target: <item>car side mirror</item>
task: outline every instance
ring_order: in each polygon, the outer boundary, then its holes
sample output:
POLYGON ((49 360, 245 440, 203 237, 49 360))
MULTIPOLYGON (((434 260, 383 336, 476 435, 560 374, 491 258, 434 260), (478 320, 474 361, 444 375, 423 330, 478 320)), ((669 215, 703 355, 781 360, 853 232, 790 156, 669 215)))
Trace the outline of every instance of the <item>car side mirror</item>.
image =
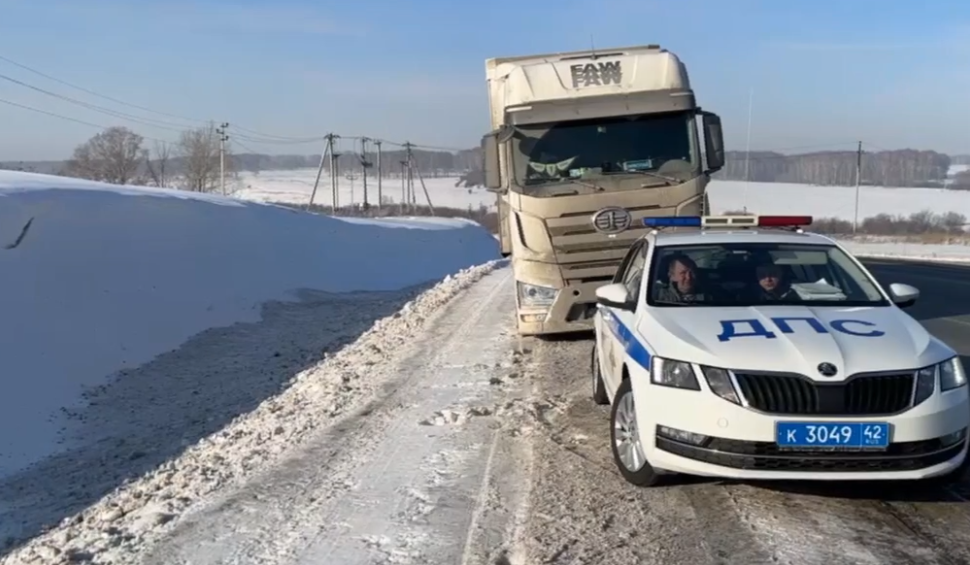
POLYGON ((907 308, 915 304, 920 295, 920 291, 916 288, 910 285, 899 283, 892 283, 889 287, 889 292, 894 303, 900 308, 907 308))
POLYGON ((631 312, 635 310, 636 305, 626 287, 623 283, 612 283, 597 288, 596 291, 597 302, 601 305, 631 312))

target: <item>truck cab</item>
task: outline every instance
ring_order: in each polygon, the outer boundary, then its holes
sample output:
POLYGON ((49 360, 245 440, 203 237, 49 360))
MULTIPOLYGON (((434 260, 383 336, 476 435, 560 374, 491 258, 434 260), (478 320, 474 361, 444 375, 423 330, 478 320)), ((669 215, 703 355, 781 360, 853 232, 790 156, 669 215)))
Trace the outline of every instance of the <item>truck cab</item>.
POLYGON ((686 68, 676 55, 655 45, 603 50, 489 59, 486 64, 492 131, 482 138, 485 187, 497 194, 502 253, 510 257, 516 285, 517 323, 520 335, 544 335, 591 329, 596 305, 595 289, 611 280, 629 244, 644 233, 643 218, 650 216, 700 215, 708 211, 705 191, 711 174, 723 166, 724 154, 720 117, 697 106, 686 68))

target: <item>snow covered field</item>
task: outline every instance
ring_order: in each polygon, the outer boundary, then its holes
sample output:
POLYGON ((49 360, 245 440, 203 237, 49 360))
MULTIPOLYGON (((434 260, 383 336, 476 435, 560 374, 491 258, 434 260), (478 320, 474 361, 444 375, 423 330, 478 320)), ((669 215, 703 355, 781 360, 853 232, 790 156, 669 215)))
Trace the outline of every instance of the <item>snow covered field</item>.
POLYGON ((464 220, 395 218, 383 220, 337 219, 233 199, 173 191, 111 186, 63 178, 3 171, 0 176, 0 368, 5 387, 0 397, 0 543, 35 534, 164 462, 285 388, 289 380, 334 350, 357 339, 378 320, 394 314, 437 281, 498 257, 494 238, 476 224, 464 220))
MULTIPOLYGON (((710 185, 711 205, 715 213, 746 208, 760 214, 806 214, 818 217, 834 217, 852 221, 854 217, 855 187, 816 186, 782 183, 751 183, 715 180, 710 185)), ((914 212, 926 209, 939 213, 954 211, 970 217, 970 191, 955 191, 936 189, 861 187, 858 212, 861 219, 883 213, 907 216, 914 212)), ((241 174, 236 195, 240 198, 255 201, 305 204, 309 199, 316 173, 315 168, 290 171, 264 171, 255 176, 248 173, 241 174)), ((480 187, 471 189, 455 186, 456 178, 426 178, 425 182, 434 205, 462 208, 494 205, 495 196, 480 187)), ((355 181, 352 195, 350 181, 342 178, 339 185, 341 203, 362 202, 361 181, 355 181)), ((327 206, 331 201, 329 180, 325 175, 314 202, 327 206)), ((384 179, 385 194, 400 203, 400 179, 384 179)), ((369 179, 369 200, 376 203, 376 179, 369 179)), ((423 196, 418 185, 418 200, 423 204, 423 196)))
MULTIPOLYGON (((746 183, 738 181, 713 181, 711 185, 711 203, 714 213, 745 209, 760 214, 807 214, 818 218, 834 217, 850 221, 854 219, 855 188, 775 183, 746 183)), ((970 217, 970 191, 953 191, 934 189, 863 187, 860 191, 859 214, 860 219, 884 213, 905 216, 927 209, 939 214, 954 211, 970 217)), ((305 204, 309 199, 316 173, 315 168, 291 171, 263 171, 257 175, 241 174, 236 197, 254 201, 305 204)), ((970 260, 970 247, 962 245, 925 245, 891 242, 845 243, 854 252, 873 256, 928 257, 961 261, 970 260)), ((427 178, 425 182, 433 205, 462 208, 494 207, 495 196, 481 188, 455 187, 456 178, 427 178)), ((352 192, 350 180, 340 179, 339 190, 342 205, 362 201, 361 182, 356 180, 352 192)), ((400 179, 384 179, 385 193, 400 203, 400 179)), ((331 202, 329 181, 325 176, 314 202, 326 205, 331 202)), ((370 202, 376 201, 376 179, 369 179, 370 202)), ((423 200, 423 192, 417 194, 423 200)))
MULTIPOLYGON (((288 171, 263 171, 255 175, 247 172, 241 173, 235 184, 235 197, 260 202, 274 202, 304 205, 309 202, 317 169, 299 169, 288 171)), ((428 178, 423 179, 433 206, 466 209, 470 206, 474 208, 481 206, 494 207, 495 195, 481 187, 473 188, 455 187, 458 178, 428 178)), ((338 187, 340 206, 363 202, 363 183, 359 178, 353 182, 341 177, 338 187)), ((401 178, 383 178, 382 183, 382 193, 385 199, 398 203, 403 202, 401 178)), ((326 171, 321 179, 314 202, 321 205, 330 205, 332 201, 330 181, 326 171)), ((377 178, 368 178, 368 202, 375 205, 378 201, 377 178)), ((414 182, 419 205, 427 203, 419 180, 415 177, 414 182)))

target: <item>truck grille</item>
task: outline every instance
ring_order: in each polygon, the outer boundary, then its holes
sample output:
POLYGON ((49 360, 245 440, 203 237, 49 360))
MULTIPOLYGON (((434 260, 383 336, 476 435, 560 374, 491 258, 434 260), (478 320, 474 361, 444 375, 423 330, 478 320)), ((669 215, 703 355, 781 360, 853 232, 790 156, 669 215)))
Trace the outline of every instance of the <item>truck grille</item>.
POLYGON ((751 408, 770 414, 788 415, 865 416, 893 414, 904 410, 910 406, 915 382, 915 372, 855 376, 843 383, 818 383, 799 375, 734 373, 741 391, 751 408))

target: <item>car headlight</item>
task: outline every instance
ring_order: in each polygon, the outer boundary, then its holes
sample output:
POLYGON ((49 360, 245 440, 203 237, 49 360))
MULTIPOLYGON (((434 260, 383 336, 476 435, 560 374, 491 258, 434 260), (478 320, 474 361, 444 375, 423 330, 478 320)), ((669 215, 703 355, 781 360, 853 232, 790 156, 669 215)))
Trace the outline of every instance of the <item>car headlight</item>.
POLYGON ((740 405, 740 400, 731 379, 729 372, 725 369, 705 366, 701 366, 702 371, 712 392, 718 396, 730 402, 740 405))
POLYGON ((651 357, 651 380, 653 384, 675 388, 690 390, 700 390, 692 365, 689 363, 656 357, 651 357))
POLYGON ((967 384, 967 377, 962 363, 958 357, 954 357, 939 364, 939 376, 941 391, 943 392, 963 386, 967 384))
POLYGON ((935 392, 937 380, 939 381, 940 391, 944 392, 958 388, 967 384, 967 376, 959 357, 953 357, 941 363, 920 369, 917 373, 916 390, 914 396, 914 406, 928 399, 935 392))
POLYGON ((913 405, 916 406, 929 398, 935 390, 938 365, 933 365, 919 370, 917 373, 916 384, 916 388, 913 405))
POLYGON ((517 281, 517 289, 520 305, 526 307, 547 307, 553 304, 559 291, 554 288, 520 282, 517 281))

